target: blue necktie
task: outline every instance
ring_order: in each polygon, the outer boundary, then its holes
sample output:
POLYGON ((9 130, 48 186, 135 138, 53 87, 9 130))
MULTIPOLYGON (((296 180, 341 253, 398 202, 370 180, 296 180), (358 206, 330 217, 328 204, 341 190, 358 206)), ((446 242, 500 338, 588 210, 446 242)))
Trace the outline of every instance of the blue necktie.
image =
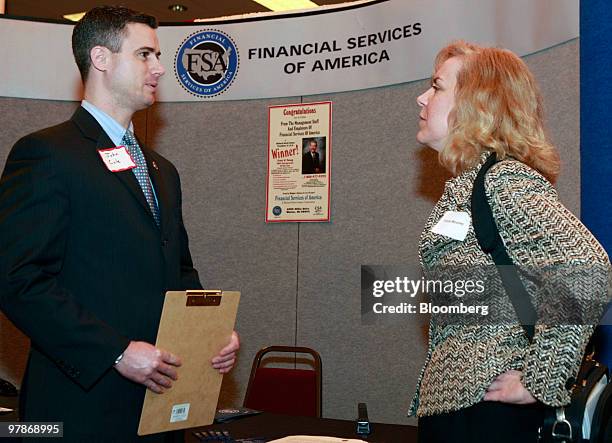
POLYGON ((126 146, 129 152, 137 166, 133 170, 135 176, 142 190, 152 212, 154 220, 159 227, 160 223, 160 218, 158 206, 154 197, 151 183, 149 177, 147 165, 141 149, 133 134, 128 129, 122 139, 122 143, 126 146))

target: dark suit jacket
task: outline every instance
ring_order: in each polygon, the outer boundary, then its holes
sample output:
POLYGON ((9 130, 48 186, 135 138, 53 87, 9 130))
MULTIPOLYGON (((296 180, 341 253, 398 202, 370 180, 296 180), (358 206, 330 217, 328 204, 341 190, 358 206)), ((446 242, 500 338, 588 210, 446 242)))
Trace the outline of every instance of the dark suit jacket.
POLYGON ((302 163, 302 174, 306 174, 323 173, 325 172, 325 166, 324 162, 320 162, 320 157, 318 152, 315 153, 314 160, 311 152, 306 152, 308 153, 303 154, 302 163), (318 172, 315 171, 315 168, 319 168, 318 172))
POLYGON ((26 136, 17 142, 9 155, 0 184, 0 305, 5 314, 31 339, 32 346, 22 388, 22 421, 64 421, 64 434, 69 441, 131 441, 135 437, 145 388, 122 377, 111 366, 131 340, 155 341, 165 291, 201 287, 197 273, 193 267, 181 213, 181 194, 178 172, 168 160, 141 145, 159 202, 162 226, 156 225, 132 170, 114 173, 105 168, 97 150, 115 146, 93 117, 80 106, 69 121, 26 136))

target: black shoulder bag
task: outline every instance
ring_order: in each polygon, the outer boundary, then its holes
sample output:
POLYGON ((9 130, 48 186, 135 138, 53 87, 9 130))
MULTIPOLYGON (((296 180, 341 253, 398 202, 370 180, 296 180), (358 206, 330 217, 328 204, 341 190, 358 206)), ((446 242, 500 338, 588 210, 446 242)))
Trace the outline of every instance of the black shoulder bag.
MULTIPOLYGON (((564 407, 547 409, 543 424, 539 430, 539 441, 543 443, 608 443, 612 442, 612 383, 608 383, 607 368, 593 359, 593 355, 591 351, 583 360, 575 383, 572 389, 571 403, 564 407), (599 390, 596 406, 591 422, 591 432, 589 438, 583 438, 582 428, 585 418, 587 401, 593 391, 600 383, 603 377, 608 384, 603 391, 599 390)), ((485 191, 485 174, 497 162, 496 153, 491 153, 477 175, 473 187, 471 199, 472 221, 476 237, 482 250, 491 256, 496 265, 506 292, 509 296, 518 318, 530 341, 533 341, 537 313, 521 280, 517 269, 508 254, 495 222, 485 191)))

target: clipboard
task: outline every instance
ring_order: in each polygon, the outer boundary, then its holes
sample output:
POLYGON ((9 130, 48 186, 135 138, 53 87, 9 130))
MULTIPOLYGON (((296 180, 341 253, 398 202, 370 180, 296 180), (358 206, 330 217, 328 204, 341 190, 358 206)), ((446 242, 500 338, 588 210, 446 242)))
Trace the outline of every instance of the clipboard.
POLYGON ((183 365, 177 368, 179 379, 174 382, 172 387, 162 394, 146 390, 138 431, 139 436, 212 424, 214 419, 223 377, 218 371, 212 368, 210 361, 228 342, 234 328, 240 293, 215 290, 191 290, 189 291, 170 291, 166 294, 156 342, 156 346, 180 356, 183 365))

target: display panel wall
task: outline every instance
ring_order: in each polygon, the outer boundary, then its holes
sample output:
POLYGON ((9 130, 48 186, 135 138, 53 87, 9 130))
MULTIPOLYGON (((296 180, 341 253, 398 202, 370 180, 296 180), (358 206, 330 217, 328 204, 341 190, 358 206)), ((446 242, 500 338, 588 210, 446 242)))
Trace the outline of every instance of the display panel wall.
MULTIPOLYGON (((205 287, 243 291, 236 328, 243 339, 237 367, 224 381, 221 405, 241 405, 254 353, 260 348, 272 344, 311 346, 320 352, 323 362, 323 413, 325 417, 355 419, 356 402, 367 401, 371 421, 412 423, 405 415, 426 350, 425 323, 405 321, 387 325, 362 325, 360 315, 360 264, 417 264, 417 247, 421 229, 448 176, 437 164, 434 152, 417 146, 415 140, 418 116, 417 96, 427 87, 428 79, 389 87, 318 96, 223 102, 181 103, 160 103, 134 117, 138 136, 173 162, 182 176, 183 210, 195 263, 205 287), (270 224, 264 223, 267 156, 267 118, 269 105, 331 100, 333 104, 333 167, 330 223, 270 224)), ((564 167, 557 186, 562 200, 576 215, 579 211, 579 153, 578 40, 574 40, 525 58, 540 84, 544 96, 549 133, 561 152, 564 167)), ((8 98, 0 98, 3 129, 0 133, 0 161, 3 165, 11 146, 21 135, 68 119, 78 103, 8 98)), ((0 320, 0 377, 19 383, 27 354, 27 341, 3 316, 0 320)))

